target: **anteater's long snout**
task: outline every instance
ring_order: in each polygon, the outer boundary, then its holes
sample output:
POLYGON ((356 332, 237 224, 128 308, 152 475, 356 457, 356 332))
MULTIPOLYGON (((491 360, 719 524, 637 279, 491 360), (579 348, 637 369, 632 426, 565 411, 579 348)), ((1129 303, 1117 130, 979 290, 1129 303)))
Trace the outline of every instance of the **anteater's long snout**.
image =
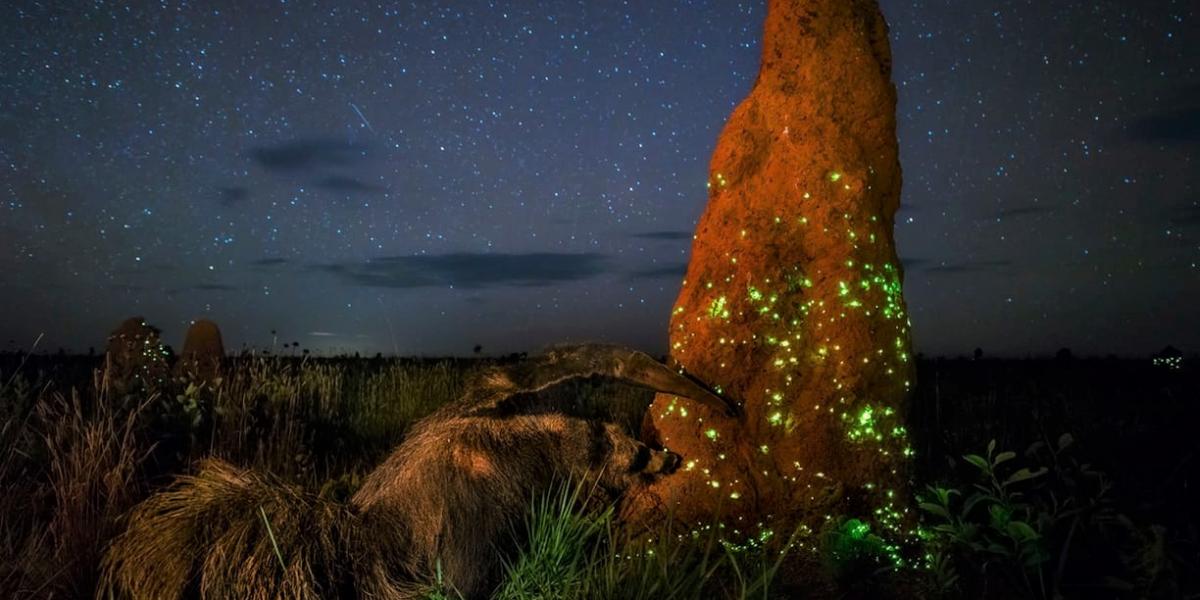
POLYGON ((637 353, 633 361, 637 369, 636 379, 642 382, 646 386, 657 391, 687 398, 708 406, 729 417, 738 417, 741 413, 739 407, 731 401, 721 397, 693 379, 662 364, 645 354, 637 353))
POLYGON ((720 396, 702 383, 657 361, 644 353, 624 347, 598 344, 584 344, 559 349, 539 359, 509 367, 505 372, 510 387, 528 391, 537 391, 571 378, 597 375, 611 377, 623 382, 660 392, 691 399, 729 417, 740 417, 741 411, 735 403, 720 396))

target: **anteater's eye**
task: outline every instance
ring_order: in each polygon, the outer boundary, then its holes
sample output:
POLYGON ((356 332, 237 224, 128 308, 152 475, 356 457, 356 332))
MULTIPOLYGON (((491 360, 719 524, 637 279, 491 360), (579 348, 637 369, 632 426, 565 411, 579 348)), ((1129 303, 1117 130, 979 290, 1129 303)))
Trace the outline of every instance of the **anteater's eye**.
POLYGON ((645 469, 649 462, 651 455, 649 448, 643 445, 639 445, 637 452, 630 464, 629 469, 630 472, 639 472, 645 469))

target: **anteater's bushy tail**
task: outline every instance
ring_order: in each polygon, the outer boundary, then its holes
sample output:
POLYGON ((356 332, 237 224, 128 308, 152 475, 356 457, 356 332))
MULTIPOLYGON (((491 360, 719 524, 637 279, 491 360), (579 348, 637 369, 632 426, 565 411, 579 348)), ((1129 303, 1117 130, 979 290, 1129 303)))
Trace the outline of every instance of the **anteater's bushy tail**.
POLYGON ((371 547, 362 537, 360 520, 348 507, 272 478, 216 460, 205 460, 195 475, 182 477, 168 489, 147 499, 129 514, 127 530, 114 541, 105 557, 100 595, 141 599, 168 599, 184 597, 266 599, 337 598, 353 580, 350 570, 357 561, 372 563, 377 556, 363 556, 354 548, 371 547))

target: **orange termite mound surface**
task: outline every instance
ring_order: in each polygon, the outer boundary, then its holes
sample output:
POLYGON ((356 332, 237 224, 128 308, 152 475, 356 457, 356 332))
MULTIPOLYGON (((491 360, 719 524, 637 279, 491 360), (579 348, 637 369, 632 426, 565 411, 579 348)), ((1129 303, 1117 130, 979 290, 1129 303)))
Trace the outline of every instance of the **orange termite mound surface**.
POLYGON ((837 518, 858 518, 891 539, 911 537, 907 466, 911 451, 903 421, 908 391, 913 382, 908 320, 901 292, 902 275, 893 240, 893 221, 900 199, 901 176, 895 127, 896 92, 892 82, 887 26, 875 0, 770 0, 765 24, 761 69, 751 93, 734 111, 721 134, 710 165, 709 202, 696 230, 689 267, 670 321, 670 354, 677 365, 744 405, 745 418, 736 423, 674 396, 658 395, 645 419, 643 435, 684 456, 682 470, 630 503, 627 515, 636 518, 668 512, 682 521, 703 524, 720 515, 730 538, 761 539, 794 531, 813 536, 837 518))
POLYGON ((135 316, 125 320, 107 337, 105 377, 105 385, 109 392, 120 396, 139 388, 153 388, 165 381, 169 371, 168 356, 159 337, 160 331, 147 323, 143 317, 135 316))
POLYGON ((220 375, 220 368, 225 356, 225 352, 220 331, 215 322, 205 319, 198 319, 192 323, 187 332, 180 360, 180 367, 205 380, 210 380, 220 375))

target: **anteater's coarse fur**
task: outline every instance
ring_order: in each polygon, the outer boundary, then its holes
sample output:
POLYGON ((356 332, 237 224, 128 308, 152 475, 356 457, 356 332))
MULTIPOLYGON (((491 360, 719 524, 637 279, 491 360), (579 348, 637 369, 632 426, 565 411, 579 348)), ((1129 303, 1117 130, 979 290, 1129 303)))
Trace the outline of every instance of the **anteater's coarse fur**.
POLYGON ((413 598, 439 571, 443 584, 467 598, 485 597, 498 581, 504 557, 511 557, 532 499, 563 480, 589 481, 614 500, 627 490, 673 472, 681 462, 679 455, 649 448, 611 424, 569 416, 540 401, 537 392, 573 378, 603 376, 699 401, 730 415, 737 410, 699 385, 641 353, 612 346, 586 345, 562 348, 512 366, 489 368, 471 384, 462 398, 417 423, 397 450, 370 474, 348 505, 338 504, 271 478, 213 460, 203 462, 195 476, 182 477, 170 488, 146 500, 131 513, 127 530, 114 541, 105 559, 105 581, 100 594, 160 600, 184 597, 221 598, 413 598))

